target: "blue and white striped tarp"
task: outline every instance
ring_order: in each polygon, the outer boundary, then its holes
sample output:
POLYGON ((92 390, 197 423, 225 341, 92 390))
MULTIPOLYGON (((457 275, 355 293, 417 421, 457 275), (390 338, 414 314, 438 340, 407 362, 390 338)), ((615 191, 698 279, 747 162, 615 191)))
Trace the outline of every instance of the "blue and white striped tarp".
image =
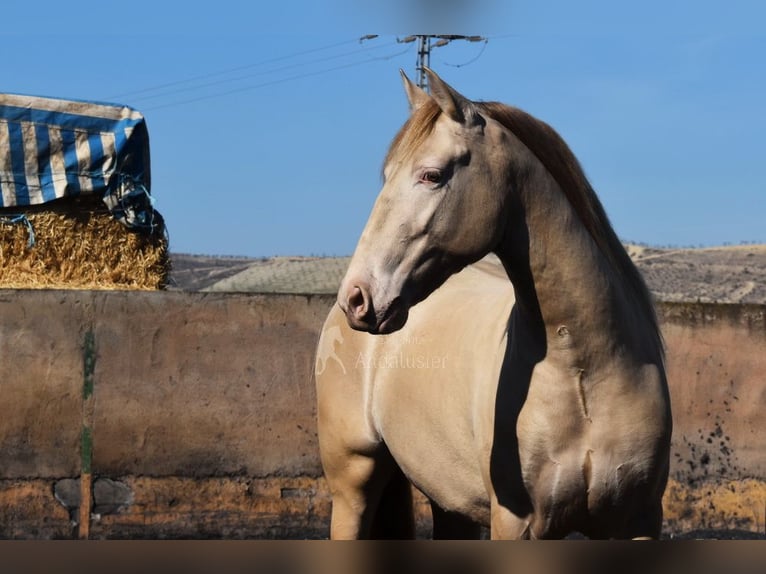
POLYGON ((33 206, 69 196, 96 194, 101 197, 114 216, 130 228, 154 232, 155 220, 150 193, 150 160, 148 132, 143 114, 129 107, 122 105, 7 94, 0 94, 0 208, 33 206))

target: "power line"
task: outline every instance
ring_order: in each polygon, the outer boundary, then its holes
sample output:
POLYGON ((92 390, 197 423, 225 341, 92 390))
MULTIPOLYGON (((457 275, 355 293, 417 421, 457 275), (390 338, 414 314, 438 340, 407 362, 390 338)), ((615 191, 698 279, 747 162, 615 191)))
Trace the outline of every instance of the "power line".
MULTIPOLYGON (((213 77, 225 75, 235 72, 281 61, 335 48, 344 45, 360 42, 359 37, 354 39, 346 40, 328 45, 296 52, 286 55, 264 60, 251 64, 236 67, 211 73, 203 74, 184 79, 169 82, 136 90, 121 93, 105 97, 106 100, 118 99, 178 85, 207 79, 213 77)), ((366 36, 362 39, 368 39, 366 36)))
MULTIPOLYGON (((278 73, 287 70, 316 64, 381 49, 395 44, 395 42, 389 42, 387 43, 345 52, 303 62, 299 62, 286 65, 271 69, 238 76, 191 85, 168 90, 160 91, 154 94, 142 95, 133 98, 133 101, 142 101, 159 98, 181 93, 189 92, 255 77, 278 73)), ((189 82, 185 81, 174 82, 166 85, 171 86, 189 82)), ((225 74, 223 72, 212 74, 208 74, 207 77, 211 77, 225 74)), ((255 65, 243 67, 239 69, 255 67, 255 65)), ((271 62, 287 58, 285 57, 272 60, 271 62)), ((147 92, 151 89, 145 89, 140 92, 147 92)))
MULTIPOLYGON (((275 73, 380 49, 396 43, 410 44, 418 39, 418 58, 416 68, 418 75, 418 85, 428 91, 425 67, 430 67, 430 53, 432 49, 444 46, 456 40, 464 40, 470 42, 480 42, 484 44, 477 56, 461 64, 444 64, 449 66, 462 67, 479 59, 483 53, 489 40, 506 38, 514 34, 487 37, 456 35, 412 35, 395 41, 302 62, 293 63, 263 71, 191 85, 170 90, 165 89, 221 76, 335 48, 352 43, 362 44, 379 37, 373 33, 358 38, 300 51, 250 64, 195 76, 124 93, 107 99, 141 94, 149 94, 134 98, 138 100, 149 100, 189 92, 255 77, 275 73), (166 90, 155 94, 147 93, 159 90, 166 90)), ((382 56, 373 57, 332 67, 214 93, 158 104, 144 109, 155 110, 210 99, 218 98, 233 94, 262 88, 308 77, 312 77, 377 61, 389 60, 409 52, 409 47, 401 51, 382 56)))
POLYGON ((430 57, 432 48, 443 47, 456 40, 463 40, 471 42, 485 42, 485 47, 489 39, 475 35, 471 36, 459 35, 411 35, 401 39, 397 39, 398 42, 405 43, 418 42, 418 57, 416 67, 416 71, 418 78, 417 85, 426 91, 430 91, 425 70, 426 68, 430 68, 430 57))
POLYGON ((471 64, 477 61, 483 54, 486 48, 489 40, 485 38, 483 42, 480 50, 476 56, 462 63, 458 64, 454 64, 446 62, 443 62, 445 65, 458 68, 466 66, 471 64))
POLYGON ((369 63, 377 61, 389 60, 402 55, 410 51, 410 48, 405 49, 388 55, 369 58, 359 61, 349 63, 325 69, 292 76, 249 86, 245 86, 221 92, 196 97, 158 105, 146 108, 147 111, 182 105, 195 102, 222 97, 238 93, 267 87, 287 82, 320 75, 369 63))

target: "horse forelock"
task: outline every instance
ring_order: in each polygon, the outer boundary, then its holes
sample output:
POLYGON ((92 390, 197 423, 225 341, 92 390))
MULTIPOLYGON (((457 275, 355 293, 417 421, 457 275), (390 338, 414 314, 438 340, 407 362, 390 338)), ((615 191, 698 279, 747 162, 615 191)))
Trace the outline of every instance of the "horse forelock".
POLYGON ((383 163, 383 171, 391 162, 403 161, 409 157, 421 146, 431 133, 441 112, 440 108, 434 100, 430 99, 414 111, 393 139, 383 163))

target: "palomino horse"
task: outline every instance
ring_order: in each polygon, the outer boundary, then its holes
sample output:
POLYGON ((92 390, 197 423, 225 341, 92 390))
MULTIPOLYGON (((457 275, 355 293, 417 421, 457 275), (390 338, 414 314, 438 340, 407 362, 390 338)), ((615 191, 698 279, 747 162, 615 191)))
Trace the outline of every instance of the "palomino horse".
POLYGON ((358 243, 319 341, 318 356, 325 358, 316 374, 319 442, 323 469, 332 494, 331 538, 412 537, 413 524, 410 482, 430 499, 434 517, 434 537, 474 537, 480 524, 490 528, 491 538, 559 538, 576 531, 592 538, 659 538, 662 519, 661 501, 668 475, 671 416, 662 341, 650 294, 613 230, 600 203, 567 145, 548 125, 515 108, 496 103, 469 101, 429 70, 431 96, 404 79, 412 114, 392 143, 384 164, 384 185, 358 243))

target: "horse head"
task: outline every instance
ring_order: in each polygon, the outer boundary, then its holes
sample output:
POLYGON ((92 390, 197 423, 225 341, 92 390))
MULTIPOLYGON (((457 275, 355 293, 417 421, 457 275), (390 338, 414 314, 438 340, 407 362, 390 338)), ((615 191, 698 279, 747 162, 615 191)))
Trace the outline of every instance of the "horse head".
POLYGON ((477 106, 444 82, 432 70, 427 70, 432 93, 428 94, 410 81, 402 71, 404 85, 412 114, 392 142, 384 164, 384 182, 354 253, 338 294, 338 301, 352 328, 379 334, 394 332, 405 325, 410 308, 427 297, 451 275, 484 256, 496 247, 503 232, 506 206, 504 184, 508 178, 508 158, 494 151, 509 132, 493 120, 482 115, 477 106))

